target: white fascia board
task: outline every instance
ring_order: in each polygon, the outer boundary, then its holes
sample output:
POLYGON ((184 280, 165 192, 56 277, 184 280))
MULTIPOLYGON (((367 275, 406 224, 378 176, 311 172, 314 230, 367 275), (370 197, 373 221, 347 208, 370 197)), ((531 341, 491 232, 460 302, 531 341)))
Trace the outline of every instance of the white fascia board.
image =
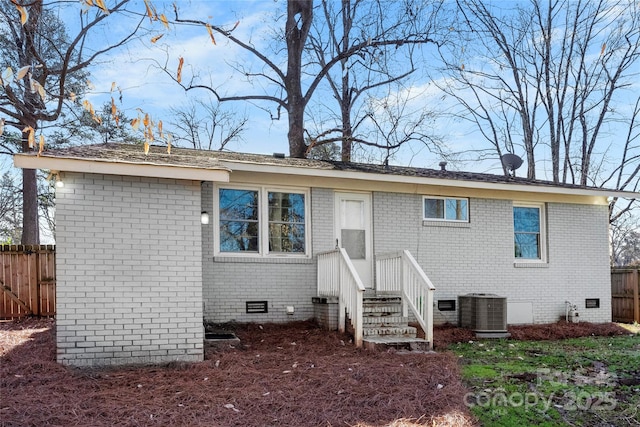
POLYGON ((410 176, 349 171, 339 171, 331 169, 321 169, 259 164, 255 163, 238 161, 227 161, 220 158, 220 163, 232 170, 260 173, 267 173, 345 179, 350 179, 374 182, 382 182, 429 185, 451 187, 532 193, 549 194, 561 194, 581 196, 615 197, 626 198, 640 198, 640 193, 613 190, 581 189, 550 186, 544 186, 496 183, 476 181, 431 178, 410 176))
POLYGON ((75 172, 99 174, 161 178, 202 181, 223 182, 229 182, 230 171, 224 167, 213 169, 154 164, 91 159, 62 158, 21 154, 15 154, 14 159, 14 165, 19 168, 32 169, 45 169, 63 172, 75 172))

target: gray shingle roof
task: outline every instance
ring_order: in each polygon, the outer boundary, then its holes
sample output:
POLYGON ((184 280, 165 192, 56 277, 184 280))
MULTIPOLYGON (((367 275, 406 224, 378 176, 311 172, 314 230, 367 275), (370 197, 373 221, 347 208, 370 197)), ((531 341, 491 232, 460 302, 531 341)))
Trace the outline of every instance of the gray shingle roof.
POLYGON ((344 162, 304 159, 232 152, 208 151, 180 148, 172 148, 171 154, 167 154, 167 147, 151 146, 148 154, 144 154, 142 145, 108 143, 106 144, 88 145, 48 150, 42 153, 42 157, 48 157, 110 162, 116 162, 207 169, 224 169, 226 164, 237 162, 260 165, 268 165, 334 171, 368 173, 372 174, 437 179, 504 184, 528 185, 529 186, 601 190, 597 188, 568 184, 556 184, 550 181, 532 180, 521 177, 509 177, 502 175, 457 171, 446 171, 424 168, 344 162))

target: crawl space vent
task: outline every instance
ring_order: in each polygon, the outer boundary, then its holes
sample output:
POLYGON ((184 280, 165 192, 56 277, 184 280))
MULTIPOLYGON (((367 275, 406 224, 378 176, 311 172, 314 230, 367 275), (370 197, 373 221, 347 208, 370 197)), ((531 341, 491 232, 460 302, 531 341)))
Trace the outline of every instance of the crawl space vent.
POLYGON ((437 305, 439 311, 455 311, 456 309, 456 300, 438 300, 437 305))
POLYGON ((589 309, 590 308, 600 308, 600 299, 598 298, 587 298, 589 299, 585 299, 585 308, 589 309))
POLYGON ((247 314, 251 314, 268 313, 268 301, 246 301, 246 312, 247 314))

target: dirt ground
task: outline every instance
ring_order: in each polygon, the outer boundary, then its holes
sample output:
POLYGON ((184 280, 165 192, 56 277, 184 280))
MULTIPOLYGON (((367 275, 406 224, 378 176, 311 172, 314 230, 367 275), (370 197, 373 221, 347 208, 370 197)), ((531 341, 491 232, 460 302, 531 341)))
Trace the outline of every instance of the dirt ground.
MULTIPOLYGON (((242 344, 221 349, 207 348, 205 362, 191 364, 175 363, 159 366, 100 369, 80 369, 61 366, 55 362, 54 320, 45 319, 25 319, 20 321, 0 322, 0 426, 248 426, 471 426, 476 423, 462 401, 467 391, 460 380, 456 356, 444 350, 449 343, 475 339, 470 331, 450 326, 440 326, 435 329, 434 346, 441 351, 430 354, 407 354, 395 351, 381 352, 365 351, 354 347, 348 336, 322 330, 309 322, 280 325, 236 325, 235 330, 242 344)), ((551 339, 590 335, 610 335, 630 333, 615 325, 559 324, 510 328, 514 339, 551 339)))

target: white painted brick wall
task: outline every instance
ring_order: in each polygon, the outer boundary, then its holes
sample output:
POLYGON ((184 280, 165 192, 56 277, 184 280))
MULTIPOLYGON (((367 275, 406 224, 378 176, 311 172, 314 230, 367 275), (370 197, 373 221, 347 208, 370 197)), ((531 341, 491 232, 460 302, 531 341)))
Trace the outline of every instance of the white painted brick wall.
MULTIPOLYGON (((218 257, 214 260, 213 233, 212 220, 210 225, 202 227, 203 233, 202 240, 203 244, 204 310, 205 320, 213 322, 283 322, 313 318, 313 306, 311 300, 316 294, 316 259, 269 259, 218 257), (246 301, 268 301, 268 314, 246 314, 246 301), (287 315, 286 306, 292 306, 296 309, 294 315, 287 315)), ((311 192, 311 220, 314 226, 310 229, 313 254, 333 248, 333 194, 331 190, 313 188, 311 192)), ((205 184, 202 190, 203 211, 213 212, 213 185, 205 184)))
MULTIPOLYGON (((565 300, 577 304, 581 320, 595 322, 611 321, 611 308, 607 208, 603 206, 550 203, 546 205, 547 217, 548 263, 541 268, 514 266, 512 202, 503 200, 470 199, 470 224, 465 227, 423 225, 421 207, 422 195, 383 193, 374 193, 374 245, 376 254, 408 248, 437 288, 434 299, 457 299, 458 295, 470 293, 494 293, 506 297, 510 302, 532 302, 534 321, 540 323, 556 321, 565 314, 565 300), (600 309, 585 309, 585 298, 600 298, 600 309)), ((440 312, 434 309, 435 322, 457 322, 457 312, 440 312)))
MULTIPOLYGON (((373 196, 374 224, 374 252, 378 254, 403 249, 409 249, 438 289, 434 299, 457 299, 458 295, 470 293, 493 293, 507 297, 510 302, 530 302, 533 307, 534 322, 540 323, 557 321, 565 312, 565 300, 577 304, 582 321, 609 322, 611 306, 608 249, 607 208, 602 206, 550 203, 546 205, 547 223, 548 263, 542 266, 522 267, 513 263, 513 201, 471 198, 470 203, 470 223, 462 225, 424 225, 422 219, 422 195, 375 192, 373 196), (585 298, 600 298, 600 309, 585 309, 585 298)), ((242 322, 280 322, 313 317, 312 297, 316 295, 316 253, 334 248, 333 212, 334 196, 333 190, 313 188, 311 192, 312 246, 314 258, 310 260, 218 258, 214 261, 213 225, 203 226, 202 248, 204 285, 205 320, 217 322, 237 321, 242 322), (269 300, 269 314, 245 314, 245 301, 269 300), (294 316, 286 315, 285 307, 292 304, 297 310, 294 316)), ((213 213, 213 185, 204 185, 202 191, 202 210, 213 213)), ((436 309, 433 316, 437 322, 457 322, 457 312, 440 312, 436 309)))
POLYGON ((200 201, 200 182, 71 173, 64 173, 65 187, 56 190, 57 296, 57 360, 63 364, 87 366, 94 365, 165 362, 170 361, 198 361, 203 359, 202 296, 200 201))

